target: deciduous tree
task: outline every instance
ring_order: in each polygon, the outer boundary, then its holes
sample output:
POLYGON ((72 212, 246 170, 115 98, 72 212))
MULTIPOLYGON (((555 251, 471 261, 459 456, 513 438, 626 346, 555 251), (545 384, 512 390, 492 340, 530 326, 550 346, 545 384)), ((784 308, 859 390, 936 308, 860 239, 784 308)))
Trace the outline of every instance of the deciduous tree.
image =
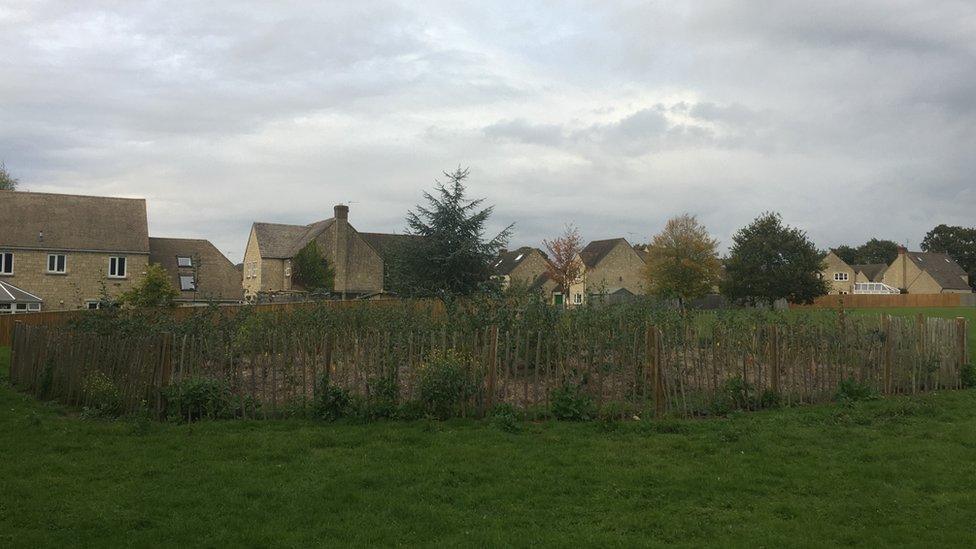
POLYGON ((175 300, 180 294, 173 284, 168 272, 159 264, 151 264, 147 269, 146 274, 133 288, 125 292, 120 296, 119 301, 124 306, 141 309, 146 308, 167 308, 175 306, 175 300))
POLYGON ((578 230, 574 225, 568 224, 561 235, 551 240, 544 240, 543 243, 547 250, 549 258, 547 269, 549 275, 563 295, 568 295, 569 287, 582 275, 582 265, 578 258, 578 254, 582 249, 582 239, 578 230))
POLYGON ((329 266, 321 253, 315 240, 312 240, 301 249, 292 260, 292 266, 293 280, 307 290, 325 290, 332 291, 334 287, 334 270, 329 266))
POLYGON ((761 215, 749 225, 739 230, 733 237, 733 244, 725 264, 725 272, 722 284, 722 291, 730 300, 747 303, 771 303, 779 299, 785 299, 793 303, 809 303, 828 292, 828 282, 822 278, 824 253, 817 250, 804 231, 783 224, 780 214, 769 212, 761 215))
POLYGON ((650 293, 662 297, 679 299, 682 303, 705 295, 718 283, 721 270, 721 264, 717 250, 718 241, 710 237, 705 227, 698 222, 696 216, 684 214, 670 219, 662 232, 654 236, 647 248, 648 257, 646 271, 650 293))
POLYGON ((13 177, 7 170, 4 163, 0 160, 0 190, 16 190, 19 180, 13 177))

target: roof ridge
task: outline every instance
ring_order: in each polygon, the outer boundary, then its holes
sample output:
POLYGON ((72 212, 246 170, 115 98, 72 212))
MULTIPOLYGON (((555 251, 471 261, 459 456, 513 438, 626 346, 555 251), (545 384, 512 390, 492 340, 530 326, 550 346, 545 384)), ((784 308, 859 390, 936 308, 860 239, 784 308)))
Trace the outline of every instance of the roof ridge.
POLYGON ((15 193, 19 195, 36 195, 55 196, 81 198, 88 198, 108 200, 119 200, 146 201, 148 200, 144 197, 132 197, 110 196, 80 194, 62 193, 46 192, 32 191, 20 191, 6 189, 8 190, 0 190, 0 194, 7 193, 15 193))

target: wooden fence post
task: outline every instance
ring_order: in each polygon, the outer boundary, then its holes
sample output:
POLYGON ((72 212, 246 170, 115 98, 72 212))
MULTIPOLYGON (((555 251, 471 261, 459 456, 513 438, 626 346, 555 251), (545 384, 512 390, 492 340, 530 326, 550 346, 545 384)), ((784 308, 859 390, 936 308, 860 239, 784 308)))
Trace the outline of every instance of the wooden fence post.
POLYGON ((167 332, 162 334, 161 346, 161 350, 159 359, 157 383, 155 388, 156 404, 156 415, 157 419, 162 419, 164 411, 163 391, 170 383, 172 375, 172 355, 173 337, 171 333, 167 332))
POLYGON ((956 317, 957 344, 959 355, 958 371, 959 377, 957 383, 960 388, 962 387, 962 379, 961 377, 963 366, 969 363, 968 346, 968 332, 967 319, 964 317, 956 317))
POLYGON ((771 389, 774 394, 779 395, 780 391, 780 360, 779 337, 779 331, 777 325, 771 324, 768 326, 770 353, 769 367, 770 369, 770 383, 771 389))
POLYGON ((892 392, 892 369, 893 339, 891 331, 891 320, 890 315, 882 313, 881 320, 883 338, 882 359, 882 393, 889 396, 892 392))
POLYGON ((492 325, 489 334, 489 351, 487 379, 487 411, 490 411, 494 406, 496 394, 497 361, 498 349, 498 325, 492 325))
POLYGON ((661 350, 660 331, 653 325, 647 326, 647 352, 648 368, 653 386, 654 402, 654 414, 655 418, 660 418, 665 411, 663 379, 660 362, 661 354, 661 350))
POLYGON ((17 358, 18 343, 23 340, 23 323, 20 321, 14 321, 11 337, 9 378, 12 385, 17 383, 19 372, 17 358))

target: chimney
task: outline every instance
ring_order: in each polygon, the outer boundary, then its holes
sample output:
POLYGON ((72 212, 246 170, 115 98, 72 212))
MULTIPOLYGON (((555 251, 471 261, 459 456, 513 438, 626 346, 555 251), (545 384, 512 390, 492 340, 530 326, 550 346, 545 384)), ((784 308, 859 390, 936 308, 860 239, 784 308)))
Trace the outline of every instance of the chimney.
POLYGON ((898 258, 901 262, 901 283, 899 288, 903 293, 907 293, 908 282, 907 281, 907 265, 908 261, 907 254, 907 248, 904 246, 898 246, 898 258))
POLYGON ((349 206, 344 204, 338 204, 334 206, 334 213, 335 225, 334 230, 335 240, 333 245, 334 257, 334 292, 339 293, 345 300, 348 287, 348 278, 347 273, 349 238, 348 219, 349 206))

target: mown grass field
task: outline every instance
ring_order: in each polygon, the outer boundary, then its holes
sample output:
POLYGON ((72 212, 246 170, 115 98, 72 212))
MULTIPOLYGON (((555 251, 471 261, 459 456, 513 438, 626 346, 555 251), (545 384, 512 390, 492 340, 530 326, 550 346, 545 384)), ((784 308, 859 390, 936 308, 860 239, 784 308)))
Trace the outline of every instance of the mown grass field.
MULTIPOLYGON (((295 420, 260 422, 207 422, 188 425, 156 424, 134 420, 88 421, 59 406, 37 402, 16 392, 2 378, 0 396, 0 547, 129 546, 485 545, 642 546, 670 543, 688 546, 785 546, 861 545, 970 546, 976 543, 976 477, 971 470, 976 453, 976 391, 753 413, 706 421, 563 424, 523 424, 517 433, 504 432, 486 421, 332 424, 295 420)), ((0 350, 0 376, 6 377, 6 350, 0 350)))

